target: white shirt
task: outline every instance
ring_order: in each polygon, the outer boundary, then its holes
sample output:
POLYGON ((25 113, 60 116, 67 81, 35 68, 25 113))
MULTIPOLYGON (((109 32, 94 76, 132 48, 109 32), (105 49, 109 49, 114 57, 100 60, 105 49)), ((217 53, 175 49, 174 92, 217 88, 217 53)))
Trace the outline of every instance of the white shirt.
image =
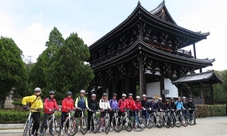
POLYGON ((99 104, 100 109, 107 110, 105 109, 110 109, 110 105, 108 100, 100 99, 99 104))

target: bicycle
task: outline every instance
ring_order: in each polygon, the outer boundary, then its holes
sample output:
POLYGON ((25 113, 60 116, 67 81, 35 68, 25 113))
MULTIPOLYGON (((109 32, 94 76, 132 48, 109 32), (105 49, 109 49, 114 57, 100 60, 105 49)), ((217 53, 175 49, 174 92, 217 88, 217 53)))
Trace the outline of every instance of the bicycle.
POLYGON ((177 116, 179 119, 181 123, 180 123, 178 127, 180 127, 182 124, 185 128, 188 124, 188 119, 186 115, 181 112, 185 109, 181 110, 177 110, 177 116))
MULTIPOLYGON (((91 120, 92 126, 92 130, 95 134, 96 133, 99 131, 100 127, 100 121, 96 115, 96 112, 98 111, 94 110, 90 110, 88 111, 92 112, 92 116, 91 120)), ((88 125, 90 125, 89 123, 88 125)))
POLYGON ((72 116, 73 113, 71 112, 74 110, 72 110, 66 114, 66 119, 63 124, 64 125, 60 125, 60 130, 58 136, 60 136, 66 134, 69 136, 74 136, 77 132, 76 128, 75 130, 75 124, 74 126, 75 122, 75 121, 73 117, 72 116), (68 123, 68 128, 67 126, 68 123))
POLYGON ((46 125, 45 125, 43 133, 45 133, 49 130, 50 126, 51 124, 53 129, 54 128, 57 133, 59 133, 60 129, 61 122, 60 119, 56 119, 55 116, 55 112, 59 112, 57 111, 51 111, 54 113, 52 114, 48 117, 46 121, 46 125))
POLYGON ((181 127, 181 122, 177 115, 176 111, 172 109, 170 115, 172 119, 173 123, 171 125, 172 129, 175 125, 177 127, 181 127))
POLYGON ((152 114, 151 112, 150 118, 153 125, 154 126, 158 127, 156 128, 161 128, 163 123, 163 120, 160 115, 157 114, 157 110, 154 110, 152 114))
POLYGON ((135 119, 131 117, 133 120, 133 125, 135 120, 135 126, 134 124, 133 130, 137 132, 141 132, 143 130, 147 127, 147 123, 149 123, 147 121, 151 119, 147 119, 144 115, 143 117, 142 112, 143 110, 139 111, 136 111, 135 114, 135 119))
POLYGON ((84 136, 87 132, 87 127, 88 123, 87 122, 87 118, 84 114, 85 109, 79 108, 76 109, 81 112, 81 117, 77 118, 77 120, 75 120, 75 125, 74 123, 75 127, 75 128, 76 133, 79 129, 79 125, 80 127, 81 132, 84 136))
POLYGON ((115 131, 118 132, 122 131, 120 130, 122 129, 118 128, 120 125, 119 121, 120 123, 120 117, 118 115, 119 110, 117 109, 112 111, 113 112, 112 123, 113 125, 111 126, 113 126, 115 131))
POLYGON ((106 134, 108 134, 110 130, 110 113, 109 115, 110 110, 108 109, 107 109, 103 111, 105 114, 104 120, 105 124, 105 130, 106 134))
POLYGON ((196 109, 193 109, 189 108, 188 111, 189 115, 188 113, 188 124, 191 125, 195 125, 196 123, 196 114, 195 113, 196 109), (191 114, 190 112, 191 110, 191 114))
POLYGON ((31 117, 33 112, 32 111, 32 110, 36 110, 38 109, 30 108, 29 107, 30 112, 28 118, 25 123, 24 126, 23 136, 27 136, 28 131, 30 136, 31 135, 31 131, 33 130, 31 130, 33 126, 33 119, 31 117))
POLYGON ((171 124, 173 124, 173 121, 171 120, 173 120, 170 115, 170 111, 168 110, 164 111, 163 112, 163 124, 166 128, 170 128, 171 124))

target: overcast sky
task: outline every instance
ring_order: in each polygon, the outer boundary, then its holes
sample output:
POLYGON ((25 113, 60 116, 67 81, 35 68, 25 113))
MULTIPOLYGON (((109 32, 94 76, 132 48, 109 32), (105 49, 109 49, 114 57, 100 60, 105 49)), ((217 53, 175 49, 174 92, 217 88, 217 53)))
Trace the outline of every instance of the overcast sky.
MULTIPOLYGON (((129 16, 137 5, 138 0, 31 0, 0 0, 0 34, 1 36, 13 38, 16 43, 23 52, 25 57, 32 56, 32 61, 35 62, 37 57, 40 55, 45 48, 45 43, 48 39, 48 35, 55 25, 63 35, 64 39, 68 37, 70 33, 75 32, 84 40, 86 44, 90 45, 118 25, 129 16)), ((195 31, 210 32, 210 36, 206 39, 196 44, 197 50, 197 58, 214 58, 217 60, 213 63, 213 67, 209 67, 208 69, 222 70, 227 69, 227 50, 226 48, 227 44, 226 40, 227 24, 227 19, 226 15, 227 11, 226 4, 227 6, 227 0, 166 0, 165 3, 171 15, 177 24, 185 28, 195 31)), ((140 0, 143 7, 149 11, 158 6, 163 0, 140 0)), ((192 47, 188 47, 187 49, 192 49, 192 47)))

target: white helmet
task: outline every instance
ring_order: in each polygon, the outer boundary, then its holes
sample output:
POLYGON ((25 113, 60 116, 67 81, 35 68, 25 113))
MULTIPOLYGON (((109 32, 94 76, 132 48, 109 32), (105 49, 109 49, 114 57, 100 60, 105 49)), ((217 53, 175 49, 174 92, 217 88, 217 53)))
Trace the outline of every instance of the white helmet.
POLYGON ((126 94, 122 94, 122 97, 126 97, 126 94))
POLYGON ((39 91, 41 91, 41 88, 37 87, 34 89, 34 92, 39 91))
POLYGON ((184 97, 183 95, 182 99, 186 99, 185 95, 184 97))
POLYGON ((96 97, 96 94, 92 94, 91 97, 96 97))
POLYGON ((159 99, 160 100, 162 100, 161 96, 159 99))
POLYGON ((143 94, 142 97, 147 97, 147 95, 145 94, 143 94))
POLYGON ((80 93, 85 93, 85 90, 81 90, 80 93))
POLYGON ((136 99, 140 99, 140 96, 136 96, 136 99))

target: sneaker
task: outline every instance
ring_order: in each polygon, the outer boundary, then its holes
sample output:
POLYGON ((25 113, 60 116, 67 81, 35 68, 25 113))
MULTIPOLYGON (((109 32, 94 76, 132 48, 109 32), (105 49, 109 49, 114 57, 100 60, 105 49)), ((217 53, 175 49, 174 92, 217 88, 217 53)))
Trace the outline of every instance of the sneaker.
POLYGON ((40 136, 44 136, 44 133, 42 132, 40 132, 40 136))
POLYGON ((102 132, 102 128, 100 128, 99 131, 100 134, 102 132))
POLYGON ((92 130, 88 130, 87 133, 90 133, 91 131, 92 130))
POLYGON ((54 136, 54 132, 50 132, 49 131, 50 135, 54 136))
POLYGON ((113 130, 111 126, 110 129, 111 133, 113 130))

